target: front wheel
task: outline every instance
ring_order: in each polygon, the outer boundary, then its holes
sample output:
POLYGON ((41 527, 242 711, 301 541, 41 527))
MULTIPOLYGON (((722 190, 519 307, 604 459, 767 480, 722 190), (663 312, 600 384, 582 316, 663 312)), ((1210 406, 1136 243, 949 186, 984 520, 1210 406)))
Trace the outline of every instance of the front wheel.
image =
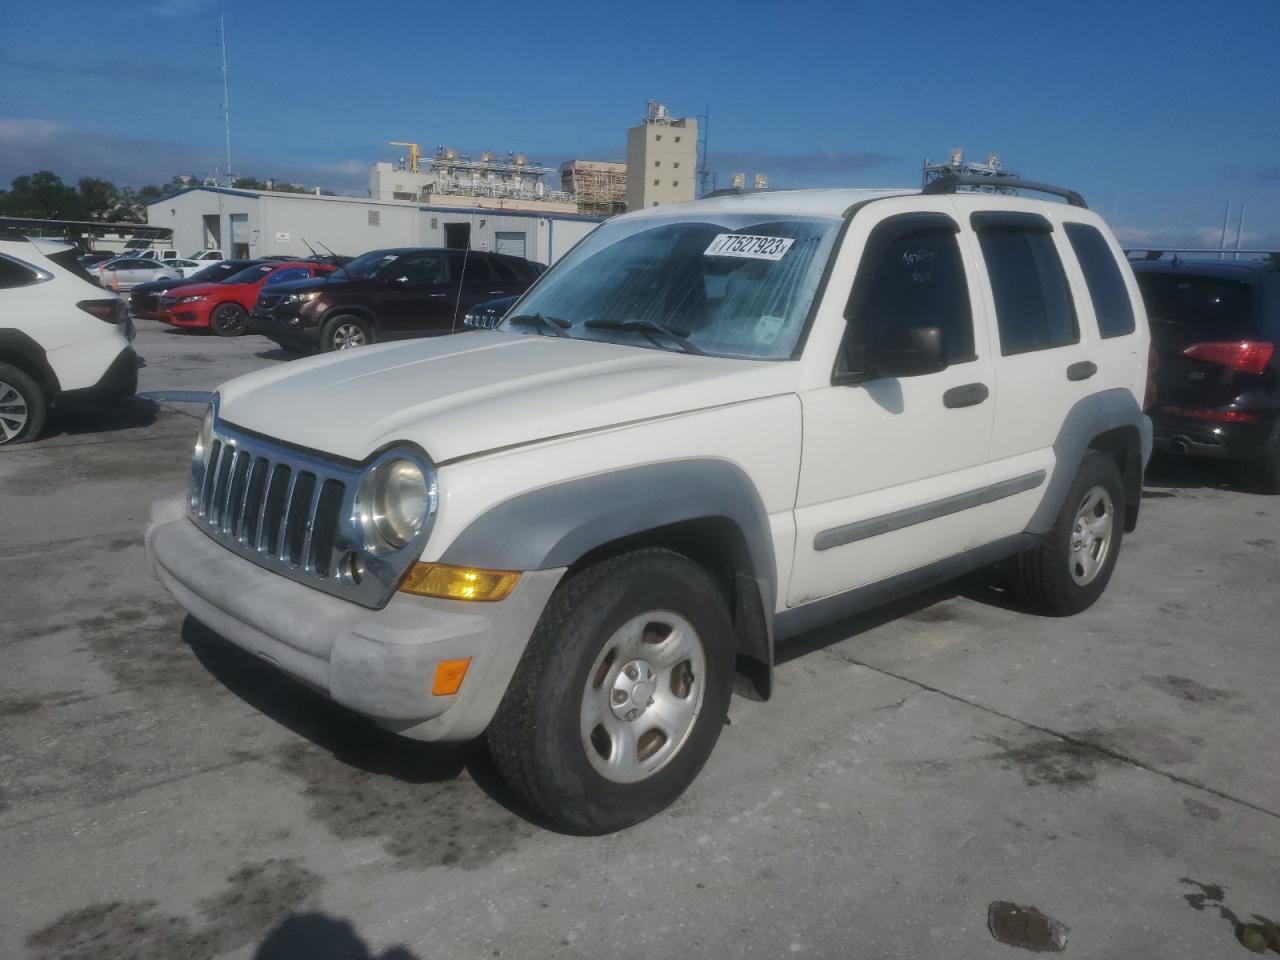
POLYGON ((1053 616, 1067 616, 1083 611, 1095 602, 1106 588, 1115 566, 1123 537, 1125 498, 1122 478, 1113 458, 1100 451, 1089 451, 1084 459, 1052 529, 1040 545, 1016 556, 1012 563, 1011 589, 1017 599, 1033 611, 1053 616))
POLYGON ((12 445, 35 439, 42 431, 47 411, 47 405, 43 393, 37 384, 23 371, 9 364, 0 363, 0 446, 12 445))
POLYGON ((683 793, 706 762, 723 727, 731 691, 734 633, 724 596, 705 570, 685 557, 667 550, 649 549, 621 555, 585 569, 560 586, 547 605, 487 734, 497 767, 519 796, 550 823, 572 833, 601 834, 627 827, 659 812, 683 793))
POLYGON ((224 303, 215 307, 210 316, 210 328, 216 335, 224 337, 237 337, 245 333, 247 314, 243 307, 234 303, 224 303))
POLYGON ((320 336, 320 349, 325 352, 350 349, 375 343, 375 337, 371 326, 365 319, 351 315, 341 315, 331 319, 325 323, 320 336))

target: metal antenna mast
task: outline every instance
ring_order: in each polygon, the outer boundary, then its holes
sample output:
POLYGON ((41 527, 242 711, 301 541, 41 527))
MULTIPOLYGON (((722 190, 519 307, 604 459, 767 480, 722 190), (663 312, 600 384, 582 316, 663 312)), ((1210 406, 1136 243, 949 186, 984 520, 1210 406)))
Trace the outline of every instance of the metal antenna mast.
POLYGON ((228 186, 233 186, 231 143, 231 133, 229 113, 229 84, 227 62, 225 28, 225 14, 220 14, 220 28, 221 66, 224 90, 224 101, 223 105, 226 153, 226 163, 228 186))

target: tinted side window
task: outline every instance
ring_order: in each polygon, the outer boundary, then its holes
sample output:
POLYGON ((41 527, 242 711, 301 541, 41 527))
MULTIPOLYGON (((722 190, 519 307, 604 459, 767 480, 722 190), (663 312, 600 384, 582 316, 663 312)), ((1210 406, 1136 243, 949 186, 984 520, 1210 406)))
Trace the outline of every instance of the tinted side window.
POLYGON ((390 276, 398 282, 414 285, 429 285, 444 282, 441 257, 433 256, 406 257, 397 262, 390 271, 390 276))
POLYGON ((925 214, 892 219, 876 226, 868 240, 845 314, 849 325, 847 344, 865 349, 874 348, 893 327, 936 326, 941 329, 949 364, 976 360, 969 290, 957 240, 955 223, 943 215, 925 214))
POLYGON ((992 225, 979 229, 979 239, 994 296, 1002 355, 1009 355, 1064 346, 1078 341, 1078 326, 1065 274, 1048 229, 1043 230, 1021 226, 992 225))
POLYGON ((466 284, 487 285, 494 283, 499 279, 491 259, 482 255, 471 253, 466 259, 466 267, 465 280, 466 284))
POLYGON ((269 277, 266 282, 267 285, 272 285, 283 282, 305 279, 310 276, 310 272, 308 268, 288 268, 277 272, 269 277))
POLYGON ((502 282, 521 282, 523 279, 512 266, 510 262, 501 258, 493 258, 489 261, 494 271, 497 278, 502 282))
POLYGON ((4 257, 0 256, 0 289, 9 289, 28 285, 34 283, 39 279, 39 275, 29 267, 4 257))
POLYGON ((1083 273, 1094 308, 1101 337, 1108 338, 1132 334, 1135 329, 1135 320, 1132 306, 1122 273, 1106 240, 1096 228, 1080 223, 1067 223, 1064 228, 1083 273))

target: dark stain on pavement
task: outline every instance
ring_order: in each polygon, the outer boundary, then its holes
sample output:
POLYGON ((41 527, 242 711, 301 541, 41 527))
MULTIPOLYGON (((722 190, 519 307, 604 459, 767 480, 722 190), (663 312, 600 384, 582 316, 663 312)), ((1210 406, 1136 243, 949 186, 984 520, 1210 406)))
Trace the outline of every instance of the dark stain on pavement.
POLYGON ((1261 549, 1274 550, 1276 546, 1276 541, 1268 538, 1259 538, 1245 541, 1246 545, 1254 546, 1261 549))
POLYGON ((1148 676, 1144 678, 1149 684, 1157 689, 1183 700, 1194 703, 1226 701, 1233 698, 1237 695, 1232 691, 1206 686, 1190 678, 1170 674, 1162 677, 1148 676))
POLYGON ((1193 798, 1188 797, 1183 799, 1183 804, 1193 818, 1217 821, 1221 818, 1220 808, 1193 798))
POLYGON ((1249 922, 1243 921, 1236 912, 1225 904, 1225 888, 1218 884, 1207 884, 1184 876, 1178 882, 1197 888, 1183 894, 1183 899, 1194 909, 1201 912, 1214 912, 1231 925, 1233 935, 1237 942, 1254 953, 1265 953, 1268 949, 1280 954, 1280 923, 1259 914, 1252 914, 1249 922))
POLYGON ((1098 749, 1086 744, 1049 736, 1018 746, 1000 738, 987 738, 1004 749, 990 757, 1007 769, 1017 769, 1020 773, 1028 786, 1055 785, 1067 789, 1096 781, 1099 766, 1118 765, 1119 761, 1098 749))
POLYGON ((14 717, 26 715, 43 709, 61 707, 86 700, 90 698, 75 691, 56 691, 42 696, 11 697, 0 699, 0 717, 14 717))
POLYGON ((104 902, 69 911, 26 938, 34 960, 98 960, 105 957, 127 957, 131 960, 205 960, 253 942, 283 915, 289 913, 308 900, 321 886, 322 879, 293 860, 270 860, 244 865, 227 877, 227 889, 198 906, 205 922, 197 927, 189 917, 159 913, 156 901, 104 902))
POLYGON ((1034 906, 1025 906, 1003 901, 991 902, 988 909, 988 928, 994 939, 1001 943, 1035 952, 1060 952, 1065 948, 1069 929, 1062 923, 1044 914, 1034 906))
POLYGON ((279 767, 303 781, 303 793, 311 801, 311 813, 340 839, 381 838, 385 851, 403 867, 447 866, 468 869, 481 867, 515 850, 521 840, 535 833, 530 824, 491 798, 471 779, 461 775, 468 758, 460 748, 444 748, 400 738, 355 724, 353 730, 364 742, 333 754, 310 743, 291 743, 277 752, 279 767))

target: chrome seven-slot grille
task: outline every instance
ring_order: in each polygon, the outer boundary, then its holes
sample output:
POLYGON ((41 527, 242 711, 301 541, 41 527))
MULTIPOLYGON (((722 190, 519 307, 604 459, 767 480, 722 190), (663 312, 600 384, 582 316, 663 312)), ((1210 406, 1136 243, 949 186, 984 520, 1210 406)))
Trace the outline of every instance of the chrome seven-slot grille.
POLYGON ((396 554, 383 557, 362 556, 362 537, 353 518, 361 473, 360 467, 333 461, 244 434, 220 422, 211 438, 206 468, 193 472, 190 506, 190 517, 204 532, 229 549, 256 564, 317 589, 374 608, 387 602, 412 556, 396 554))

